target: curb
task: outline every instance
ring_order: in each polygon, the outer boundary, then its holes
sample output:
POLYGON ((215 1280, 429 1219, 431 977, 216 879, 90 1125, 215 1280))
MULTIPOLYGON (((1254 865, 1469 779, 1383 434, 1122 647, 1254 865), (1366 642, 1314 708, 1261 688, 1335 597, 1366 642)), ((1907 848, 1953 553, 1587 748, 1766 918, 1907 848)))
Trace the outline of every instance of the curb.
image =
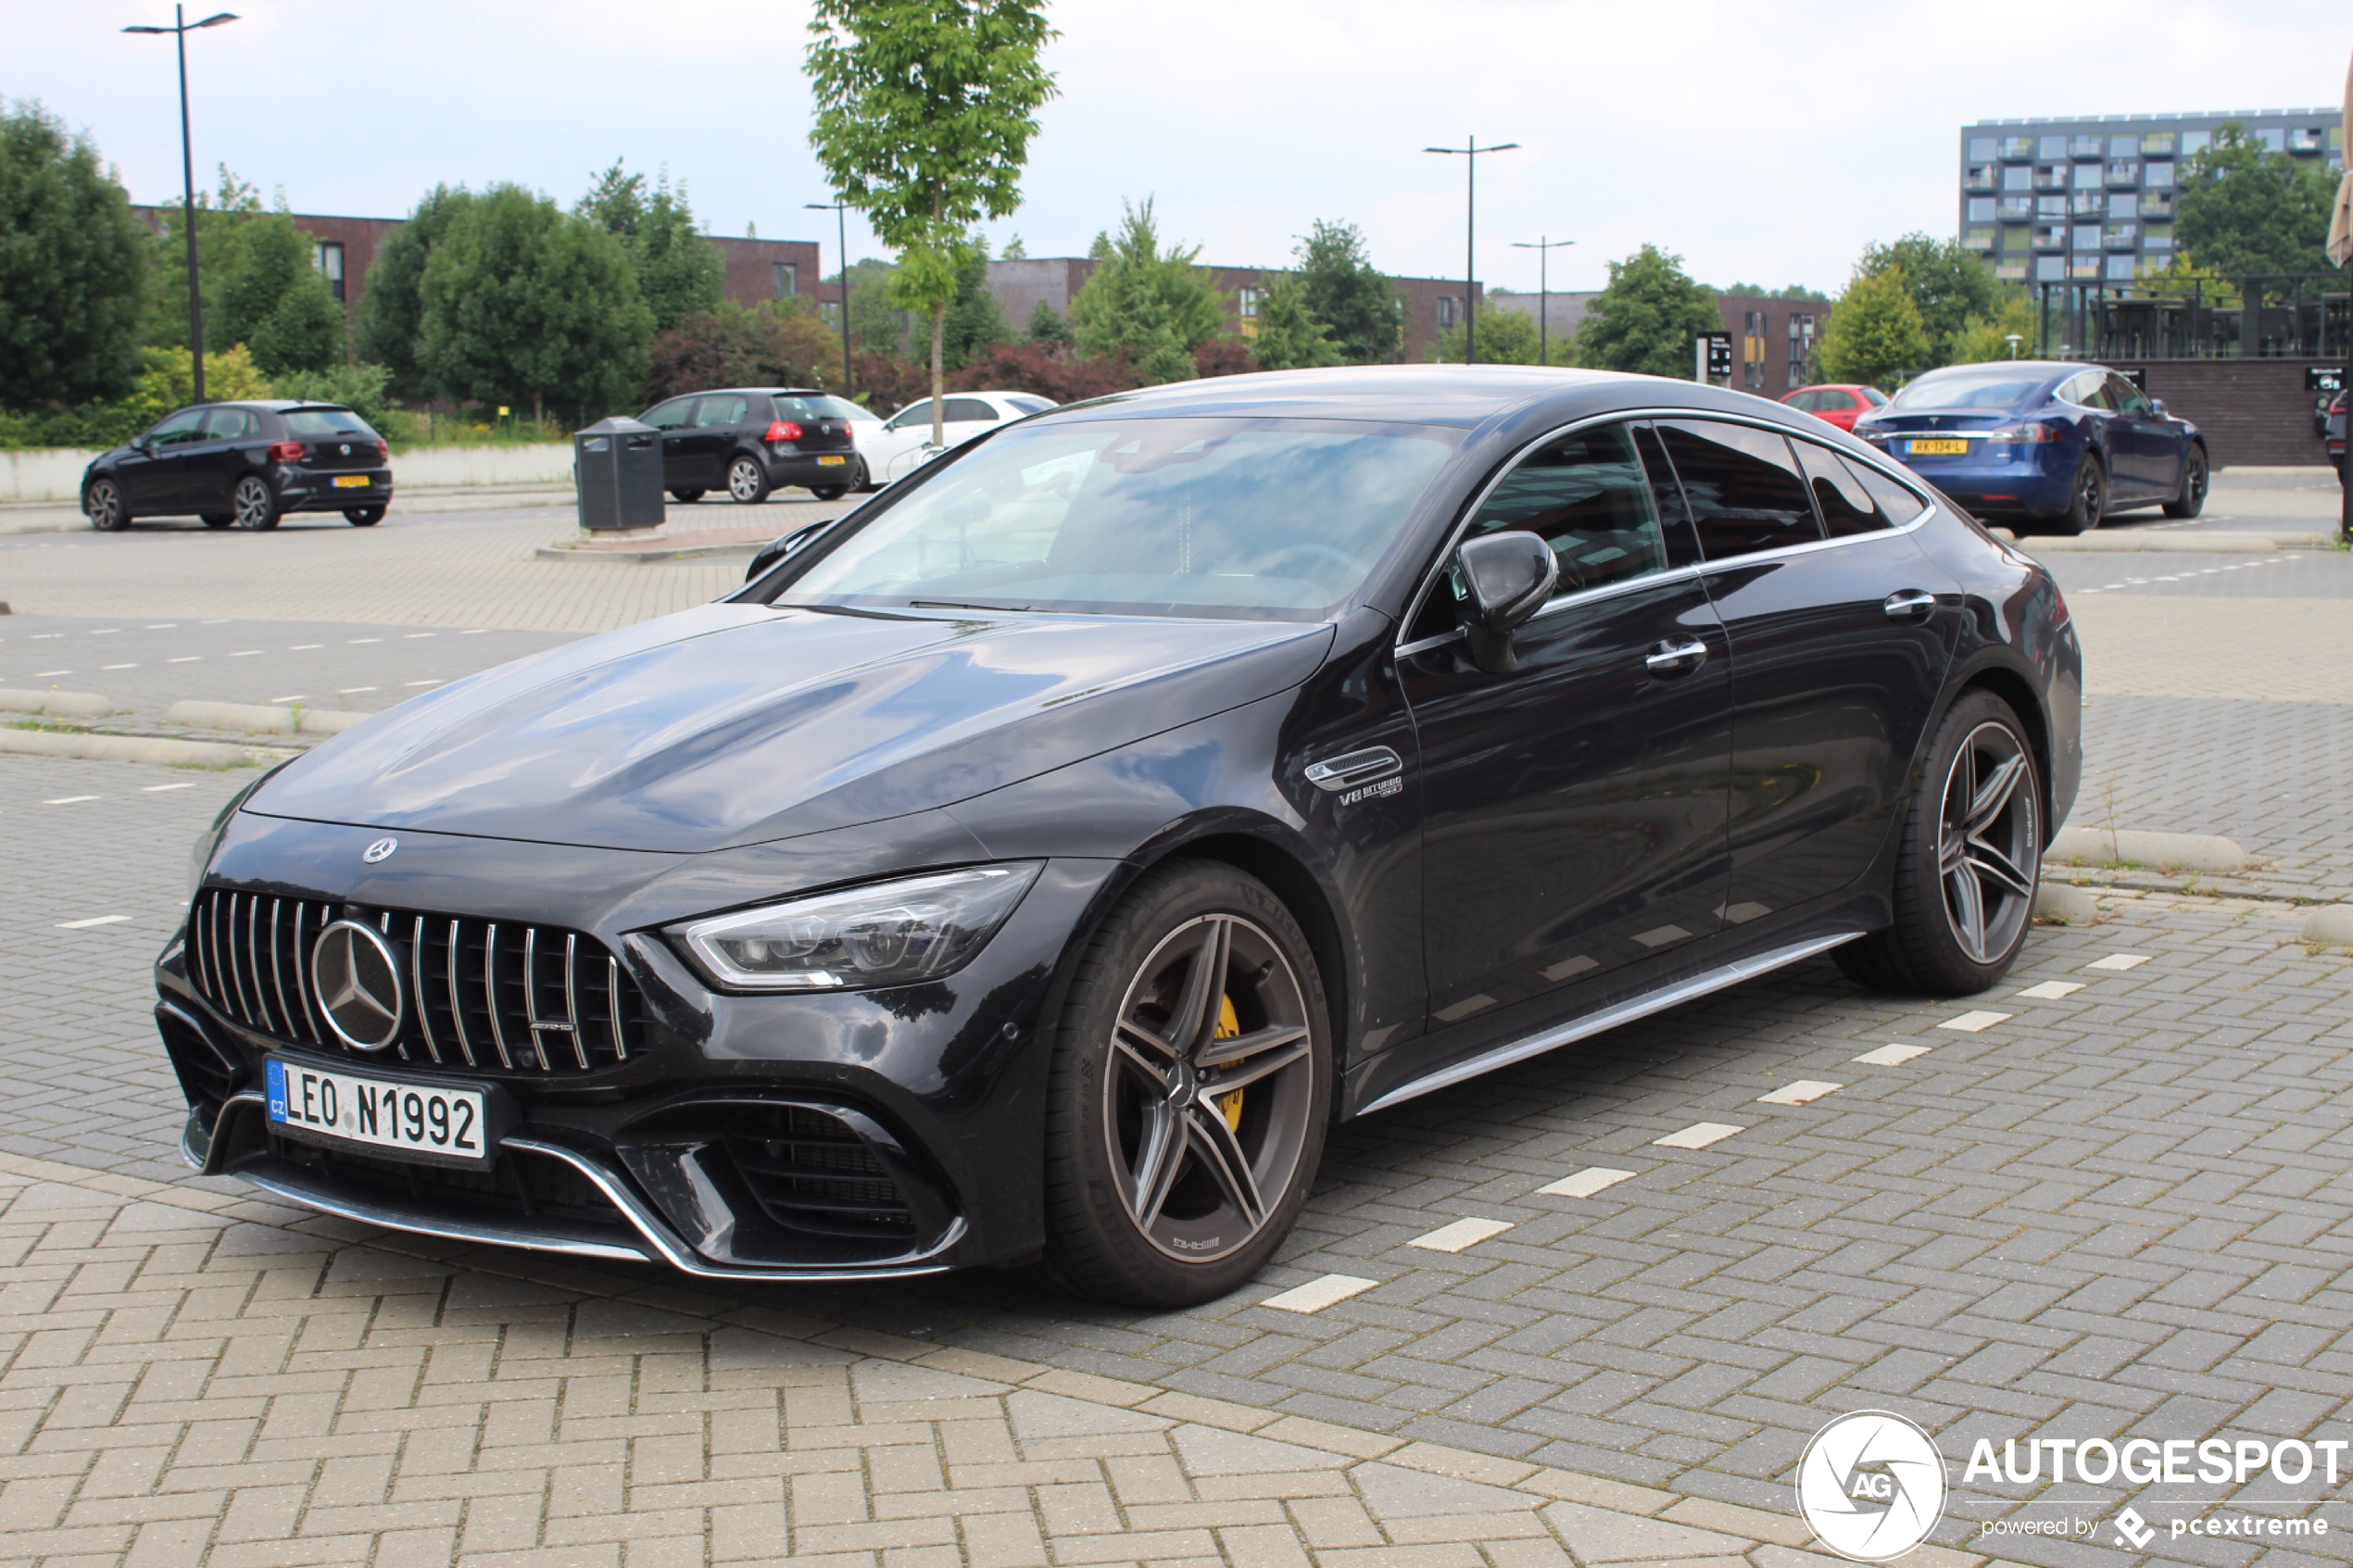
POLYGON ((2303 925, 2301 940, 2335 946, 2353 946, 2353 904, 2334 904, 2316 909, 2303 925))
POLYGON ((2246 870, 2249 856, 2236 842, 2220 836, 2069 826, 2055 835, 2046 853, 2053 859, 2097 866, 2131 861, 2157 867, 2215 875, 2233 876, 2246 870))
POLYGON ((281 707, 191 700, 177 702, 165 714, 165 722, 200 728, 330 735, 340 734, 376 715, 372 711, 308 709, 298 704, 281 707))
POLYGON ((0 730, 0 752, 102 760, 216 768, 242 767, 277 759, 282 753, 221 743, 52 731, 0 730))
POLYGON ((117 710, 111 700, 99 694, 55 691, 47 692, 0 690, 0 710, 54 717, 91 718, 107 715, 117 710))
POLYGON ((2041 882, 2037 885, 2032 910, 2032 919, 2067 925, 2088 925, 2095 922, 2099 912, 2096 897, 2092 892, 2068 883, 2041 882))

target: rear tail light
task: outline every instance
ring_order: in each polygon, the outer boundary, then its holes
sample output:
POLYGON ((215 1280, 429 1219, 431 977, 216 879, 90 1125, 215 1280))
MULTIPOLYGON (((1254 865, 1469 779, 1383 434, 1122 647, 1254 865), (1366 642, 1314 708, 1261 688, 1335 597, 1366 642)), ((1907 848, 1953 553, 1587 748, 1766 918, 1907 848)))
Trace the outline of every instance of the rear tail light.
POLYGON ((377 454, 380 459, 388 459, 388 442, 383 438, 379 437, 374 444, 377 454))
POLYGON ((804 433, 801 426, 792 421, 777 420, 771 424, 763 438, 766 442, 773 443, 795 442, 803 438, 804 433))
POLYGON ((1992 442, 2039 444, 2057 442, 2063 439, 2064 431, 2054 425, 2038 421, 1984 431, 1982 439, 1992 442))
POLYGON ((273 461, 289 463, 300 460, 304 455, 305 449, 303 443, 294 440, 283 440, 271 443, 268 449, 269 458, 273 461))

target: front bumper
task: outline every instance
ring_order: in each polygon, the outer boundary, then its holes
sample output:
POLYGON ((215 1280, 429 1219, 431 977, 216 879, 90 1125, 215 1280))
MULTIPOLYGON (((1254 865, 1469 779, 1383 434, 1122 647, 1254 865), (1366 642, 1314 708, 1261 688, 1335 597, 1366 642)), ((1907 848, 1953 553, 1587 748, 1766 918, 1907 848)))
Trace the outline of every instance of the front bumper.
POLYGON ((351 508, 388 505, 395 495, 390 468, 364 470, 333 470, 280 468, 273 478, 283 511, 338 511, 351 508), (365 478, 365 486, 337 485, 337 479, 365 478))

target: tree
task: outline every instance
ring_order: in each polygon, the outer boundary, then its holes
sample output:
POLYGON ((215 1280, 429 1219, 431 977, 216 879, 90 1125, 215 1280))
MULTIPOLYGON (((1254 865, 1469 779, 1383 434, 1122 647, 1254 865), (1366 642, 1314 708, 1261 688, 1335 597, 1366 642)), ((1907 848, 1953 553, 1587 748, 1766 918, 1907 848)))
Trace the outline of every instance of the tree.
POLYGON ((2032 355, 2037 322, 2033 302, 2018 290, 2015 296, 2005 301, 1996 315, 1973 319, 1952 345, 1944 359, 1944 363, 1975 363, 2008 359, 2018 355, 2032 355), (2007 337, 2015 333, 2020 340, 2015 351, 2007 337))
POLYGON ((2004 283, 1982 257, 1962 247, 1957 239, 1936 240, 1915 231, 1888 245, 1867 244, 1856 270, 1858 276, 1900 275, 1929 339, 1930 354, 1905 365, 1905 370, 1920 370, 1951 361, 1960 339, 1973 320, 1997 319, 2009 299, 2023 296, 2023 288, 2004 283))
POLYGON ((422 281, 423 363, 441 393, 454 399, 532 405, 535 419, 544 420, 547 399, 600 410, 631 403, 645 379, 652 321, 621 239, 560 210, 553 201, 512 184, 484 191, 458 214, 430 255, 422 281))
POLYGON ((1034 307, 1026 332, 1026 341, 1055 350, 1066 351, 1076 346, 1076 338, 1067 322, 1049 301, 1041 298, 1034 307))
POLYGON ((206 323, 208 340, 247 345, 264 375, 324 369, 344 360, 344 314, 313 260, 315 243, 296 226, 290 214, 281 211, 249 218, 240 226, 234 255, 218 286, 218 296, 206 323))
POLYGON ((1713 292, 1692 279, 1681 270, 1681 257, 1646 243, 1633 257, 1607 263, 1609 282, 1592 301, 1576 340, 1578 362, 1592 368, 1688 379, 1692 370, 1694 337, 1724 329, 1713 292))
POLYGON ((1749 296, 1775 299, 1805 300, 1826 305, 1831 303, 1831 295, 1801 284, 1777 288, 1736 282, 1718 289, 1719 296, 1749 296))
POLYGON ((1015 335, 988 285, 988 265, 986 252, 976 234, 956 269, 957 285, 955 295, 947 307, 942 326, 943 363, 950 370, 962 369, 988 346, 1012 341, 1015 335))
POLYGON ((1318 219, 1295 250, 1307 313, 1330 330, 1343 362, 1357 364, 1392 363, 1402 356, 1405 305, 1395 286, 1371 265, 1363 232, 1353 224, 1318 219))
MULTIPOLYGON (((196 194, 195 203, 200 294, 208 342, 215 338, 220 285, 234 265, 245 224, 265 211, 257 188, 239 180, 225 165, 219 168, 217 189, 196 194)), ((184 213, 175 203, 157 209, 159 224, 151 251, 145 343, 154 345, 188 348, 190 321, 184 213)))
MULTIPOLYGON (((389 372, 384 366, 364 363, 338 364, 322 370, 294 371, 270 378, 269 395, 309 402, 339 404, 349 408, 381 431, 391 405, 388 394, 389 372)), ((209 370, 207 389, 211 390, 209 370)))
POLYGON ((422 359, 423 320, 422 277, 434 251, 455 220, 475 199, 466 189, 437 185, 417 204, 406 222, 385 238, 368 274, 358 323, 360 357, 383 364, 391 374, 391 391, 397 395, 417 400, 431 396, 434 387, 422 359))
POLYGON ((816 318, 779 301, 748 307, 724 299, 715 310, 693 318, 656 338, 644 395, 648 402, 711 386, 761 384, 815 386, 837 391, 840 349, 837 336, 816 318))
POLYGON ((68 136, 64 124, 32 101, 0 108, 0 403, 21 407, 43 402, 75 404, 125 393, 139 372, 141 329, 148 281, 149 237, 130 209, 127 195, 87 136, 68 136))
MULTIPOLYGON (((1539 356, 1540 342, 1552 365, 1564 366, 1576 363, 1574 343, 1558 334, 1548 334, 1541 340, 1535 313, 1501 307, 1496 295, 1490 295, 1487 307, 1478 311, 1476 345, 1479 362, 1536 365, 1544 362, 1539 356)), ((1464 363, 1467 344, 1466 323, 1460 320, 1442 335, 1435 357, 1440 363, 1464 363)))
POLYGON ((863 209, 875 233, 900 255, 893 299, 930 314, 934 441, 944 445, 945 315, 956 291, 955 269, 970 230, 983 220, 1008 218, 1019 205, 1019 176, 1038 124, 1035 111, 1055 93, 1051 76, 1038 63, 1039 49, 1055 34, 1044 19, 1042 0, 814 0, 806 64, 818 113, 811 142, 837 196, 863 209))
POLYGON ((642 295, 650 311, 656 332, 671 331, 690 317, 716 309, 724 295, 725 259, 697 230, 683 181, 673 191, 665 169, 648 196, 644 174, 625 172, 623 161, 615 160, 576 207, 574 213, 623 240, 632 257, 642 295))
POLYGON ((1061 403, 1075 402, 1137 388, 1142 382, 1125 352, 1107 358, 1077 358, 1038 343, 1001 343, 987 347, 951 380, 951 387, 960 390, 992 389, 1026 392, 1061 403))
POLYGON ((1270 273, 1259 304, 1256 335, 1250 342, 1258 368, 1274 370, 1326 367, 1341 363, 1342 354, 1330 327, 1309 309, 1303 282, 1298 273, 1270 273))
POLYGON ((857 262, 849 269, 848 306, 852 344, 857 353, 882 356, 904 356, 908 351, 908 315, 891 302, 891 282, 897 269, 890 262, 874 257, 857 262))
POLYGON ((1194 261, 1200 247, 1160 249, 1152 202, 1149 197, 1139 206, 1126 206, 1118 237, 1100 233, 1089 254, 1100 263, 1070 305, 1070 320, 1080 352, 1095 357, 1127 351, 1147 385, 1192 378, 1197 374, 1193 351, 1218 333, 1225 324, 1227 307, 1194 261))
POLYGON ((2317 163, 2308 168, 2284 154, 2271 152, 2247 135, 2242 124, 2233 120, 2216 131, 2212 144, 2193 157, 2177 201, 2176 241, 2198 269, 2238 280, 2255 275, 2334 271, 2324 252, 2334 185, 2317 163))
POLYGON ((1901 268, 1886 268, 1874 272, 1859 272, 1837 302, 1815 353, 1818 376, 1829 382, 1892 386, 1899 376, 1930 367, 1934 348, 1907 280, 1901 268))
MULTIPOLYGON (((144 367, 132 392, 131 402, 137 407, 141 428, 194 401, 193 368, 187 348, 150 345, 143 350, 144 367)), ((238 401, 271 396, 271 382, 259 371, 244 345, 205 354, 205 381, 208 401, 238 401)))

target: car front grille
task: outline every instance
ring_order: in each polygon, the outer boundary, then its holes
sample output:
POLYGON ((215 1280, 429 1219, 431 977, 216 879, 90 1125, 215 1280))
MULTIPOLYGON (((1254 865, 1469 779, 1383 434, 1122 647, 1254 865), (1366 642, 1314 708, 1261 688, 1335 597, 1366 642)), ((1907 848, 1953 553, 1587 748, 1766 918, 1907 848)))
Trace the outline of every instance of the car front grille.
POLYGON ((189 917, 185 968, 196 991, 218 1010, 271 1037, 362 1060, 392 1060, 459 1070, 548 1075, 576 1074, 616 1066, 643 1053, 643 1002, 611 954, 592 936, 557 928, 206 888, 197 895, 189 917), (311 951, 327 925, 347 918, 376 928, 398 955, 403 1005, 396 1041, 381 1054, 355 1051, 328 1026, 312 972, 311 951))
POLYGON ((891 1174, 863 1139, 840 1120, 815 1109, 792 1106, 760 1110, 738 1118, 726 1128, 725 1146, 730 1158, 768 1216, 780 1224, 833 1236, 913 1237, 916 1228, 909 1206, 891 1174))

